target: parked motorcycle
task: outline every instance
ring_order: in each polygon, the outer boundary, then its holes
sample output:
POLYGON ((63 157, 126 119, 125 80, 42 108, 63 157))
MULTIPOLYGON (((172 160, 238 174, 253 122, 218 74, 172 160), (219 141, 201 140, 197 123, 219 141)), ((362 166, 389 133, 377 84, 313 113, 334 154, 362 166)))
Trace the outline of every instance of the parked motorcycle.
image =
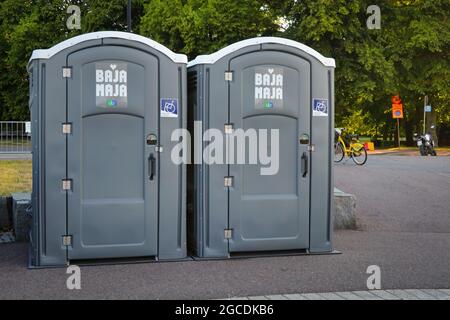
MULTIPOLYGON (((427 133, 419 136, 416 132, 414 135, 414 140, 416 141, 418 148, 419 146, 419 151, 421 156, 428 156, 426 155, 436 156, 437 154, 434 148, 434 141, 433 141, 431 133, 427 133)), ((431 126, 431 129, 434 129, 434 126, 431 126)))

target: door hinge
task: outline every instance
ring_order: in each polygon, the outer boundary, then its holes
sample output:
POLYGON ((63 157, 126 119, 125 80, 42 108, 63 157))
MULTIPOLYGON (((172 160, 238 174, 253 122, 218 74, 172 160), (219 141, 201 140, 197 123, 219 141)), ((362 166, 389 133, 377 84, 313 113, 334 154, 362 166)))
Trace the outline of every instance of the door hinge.
POLYGON ((315 150, 315 145, 309 145, 308 147, 308 151, 314 152, 315 150))
POLYGON ((163 146, 155 146, 155 152, 162 153, 163 151, 163 146))
POLYGON ((227 239, 231 239, 232 237, 232 229, 225 229, 224 232, 224 238, 227 239))
POLYGON ((72 76, 72 68, 70 67, 63 67, 62 71, 63 75, 63 78, 71 78, 72 76))
POLYGON ((62 240, 63 246, 72 246, 72 236, 70 235, 64 235, 63 237, 62 235, 62 240))
POLYGON ((226 71, 225 74, 225 81, 233 81, 233 72, 231 71, 226 71))
POLYGON ((72 132, 72 124, 70 123, 63 123, 62 126, 62 130, 63 134, 71 134, 72 132))
POLYGON ((233 185, 233 177, 229 176, 225 177, 224 178, 224 186, 227 187, 232 187, 233 185))
POLYGON ((233 132, 233 124, 225 124, 224 126, 224 130, 225 134, 232 134, 233 132))
POLYGON ((62 182, 62 188, 64 191, 68 191, 72 190, 72 179, 63 179, 62 182))

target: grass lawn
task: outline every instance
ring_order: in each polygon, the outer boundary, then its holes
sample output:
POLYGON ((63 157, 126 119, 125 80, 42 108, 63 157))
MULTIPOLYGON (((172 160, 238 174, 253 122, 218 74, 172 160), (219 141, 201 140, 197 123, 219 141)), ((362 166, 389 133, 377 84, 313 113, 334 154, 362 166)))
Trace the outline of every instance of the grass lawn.
POLYGON ((32 187, 32 160, 0 160, 0 196, 10 195, 11 193, 18 192, 30 192, 32 187))
POLYGON ((0 140, 0 147, 3 146, 31 146, 31 141, 29 140, 0 140))

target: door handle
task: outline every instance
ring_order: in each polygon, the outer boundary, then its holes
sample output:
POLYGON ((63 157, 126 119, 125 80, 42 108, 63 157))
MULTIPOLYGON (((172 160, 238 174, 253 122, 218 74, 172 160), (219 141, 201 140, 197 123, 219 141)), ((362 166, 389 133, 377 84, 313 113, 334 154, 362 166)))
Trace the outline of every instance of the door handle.
POLYGON ((301 168, 302 176, 304 179, 308 173, 308 156, 306 152, 304 152, 301 157, 301 168))
POLYGON ((155 170, 156 168, 155 163, 156 165, 156 160, 153 154, 150 154, 148 158, 148 164, 149 180, 154 180, 155 170))

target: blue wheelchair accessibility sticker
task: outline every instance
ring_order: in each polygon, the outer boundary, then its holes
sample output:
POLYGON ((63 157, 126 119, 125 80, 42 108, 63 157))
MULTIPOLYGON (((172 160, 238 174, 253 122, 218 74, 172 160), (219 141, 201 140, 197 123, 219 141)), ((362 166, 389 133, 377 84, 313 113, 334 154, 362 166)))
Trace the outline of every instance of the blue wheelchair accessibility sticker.
POLYGON ((178 117, 178 99, 170 99, 162 98, 161 101, 160 110, 161 108, 161 117, 167 117, 174 118, 178 117))
POLYGON ((313 116, 328 116, 328 100, 326 99, 318 99, 314 98, 313 101, 313 116))

